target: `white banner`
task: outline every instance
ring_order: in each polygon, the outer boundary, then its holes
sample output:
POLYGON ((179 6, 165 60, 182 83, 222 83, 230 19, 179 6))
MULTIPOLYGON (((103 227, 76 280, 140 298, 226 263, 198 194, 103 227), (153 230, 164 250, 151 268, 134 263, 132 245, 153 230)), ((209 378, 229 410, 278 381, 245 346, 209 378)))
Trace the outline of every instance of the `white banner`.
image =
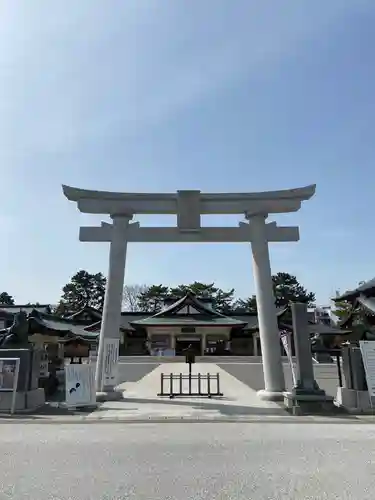
POLYGON ((95 377, 95 366, 92 364, 70 364, 65 366, 66 394, 66 404, 69 406, 90 406, 96 404, 95 377))
POLYGON ((289 332, 285 331, 281 331, 280 334, 281 340, 286 354, 291 368, 292 373, 292 377, 294 386, 298 385, 297 384, 297 380, 293 361, 291 349, 291 335, 289 332))
POLYGON ((359 341, 365 372, 367 385, 370 398, 375 397, 375 341, 359 341))
POLYGON ((119 347, 119 339, 104 339, 104 381, 103 379, 104 386, 116 386, 118 377, 118 369, 119 347))

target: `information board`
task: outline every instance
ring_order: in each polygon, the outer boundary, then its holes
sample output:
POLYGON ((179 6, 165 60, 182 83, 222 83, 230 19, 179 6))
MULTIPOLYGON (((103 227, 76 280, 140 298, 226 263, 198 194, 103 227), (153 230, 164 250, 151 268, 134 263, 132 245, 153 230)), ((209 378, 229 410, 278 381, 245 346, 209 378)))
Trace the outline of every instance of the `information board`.
POLYGON ((359 341, 364 366, 367 385, 370 398, 375 397, 375 341, 359 341))
POLYGON ((18 382, 20 363, 20 358, 0 358, 0 392, 12 392, 12 399, 10 411, 12 414, 15 412, 16 398, 18 382))
POLYGON ((91 406, 96 404, 95 377, 95 366, 92 364, 70 364, 65 366, 65 384, 66 402, 67 406, 91 406))
POLYGON ((118 373, 119 344, 119 339, 104 339, 104 386, 113 386, 117 385, 118 373))
POLYGON ((41 354, 40 364, 40 368, 39 377, 42 378, 48 378, 49 374, 49 364, 48 353, 44 351, 41 354))

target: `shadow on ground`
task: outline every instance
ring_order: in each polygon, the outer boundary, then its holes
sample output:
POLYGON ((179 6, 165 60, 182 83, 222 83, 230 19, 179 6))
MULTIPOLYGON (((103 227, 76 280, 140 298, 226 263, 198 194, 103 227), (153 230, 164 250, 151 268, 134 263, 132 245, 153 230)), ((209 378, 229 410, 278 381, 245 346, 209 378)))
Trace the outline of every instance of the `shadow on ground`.
POLYGON ((218 412, 224 416, 268 415, 289 415, 281 404, 274 408, 256 407, 236 405, 221 404, 219 399, 205 401, 185 401, 184 398, 176 398, 172 399, 166 398, 146 398, 148 399, 137 398, 125 399, 123 401, 129 404, 134 404, 134 407, 114 406, 107 404, 103 408, 99 407, 96 412, 112 410, 127 411, 138 409, 140 404, 152 404, 176 406, 185 406, 195 410, 212 411, 218 412))
MULTIPOLYGON (((133 398, 128 400, 124 399, 122 405, 116 406, 111 406, 100 404, 94 412, 92 408, 70 409, 62 407, 53 407, 46 405, 33 413, 21 413, 12 415, 8 414, 0 414, 0 420, 26 420, 42 422, 55 417, 83 417, 96 414, 99 418, 104 413, 110 411, 118 411, 122 413, 133 412, 140 409, 142 417, 142 405, 148 405, 152 404, 176 406, 186 406, 192 409, 206 411, 215 411, 219 413, 218 417, 229 418, 258 416, 259 417, 291 417, 290 422, 296 421, 294 416, 287 412, 282 405, 275 408, 253 407, 237 405, 220 404, 218 400, 214 403, 207 401, 185 401, 181 398, 172 400, 168 399, 151 399, 133 398), (126 402, 129 406, 125 406, 126 402)), ((358 416, 346 414, 334 414, 330 415, 325 415, 338 422, 358 421, 358 416)))
MULTIPOLYGON (((227 417, 266 416, 285 417, 290 416, 292 421, 295 417, 291 413, 287 412, 282 404, 275 408, 270 408, 235 405, 220 404, 220 402, 215 403, 202 401, 184 401, 183 398, 167 399, 152 399, 132 398, 123 400, 129 404, 134 403, 134 406, 122 407, 109 406, 106 404, 104 408, 99 407, 95 412, 96 413, 111 411, 129 412, 141 409, 141 404, 151 404, 185 406, 198 410, 207 411, 211 410, 219 412, 220 416, 227 417)), ((331 413, 327 415, 331 419, 346 421, 351 420, 358 420, 357 415, 331 413)))
POLYGON ((12 418, 13 419, 36 419, 34 420, 40 419, 41 420, 46 417, 51 417, 56 416, 60 417, 67 416, 78 416, 87 415, 93 412, 94 408, 92 407, 83 407, 75 409, 71 408, 63 407, 55 407, 50 405, 47 403, 36 410, 30 411, 21 411, 14 414, 6 413, 0 413, 0 420, 12 418))

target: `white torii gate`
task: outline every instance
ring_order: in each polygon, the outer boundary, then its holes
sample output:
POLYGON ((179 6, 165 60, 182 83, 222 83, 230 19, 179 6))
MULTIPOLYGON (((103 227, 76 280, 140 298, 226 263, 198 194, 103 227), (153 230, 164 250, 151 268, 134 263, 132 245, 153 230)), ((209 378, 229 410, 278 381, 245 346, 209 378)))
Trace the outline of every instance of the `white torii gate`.
POLYGON ((275 222, 265 223, 269 214, 293 212, 300 210, 302 202, 309 199, 315 194, 315 185, 295 189, 255 193, 202 193, 198 191, 179 191, 167 194, 147 193, 122 193, 86 190, 63 185, 63 191, 68 200, 76 202, 79 210, 84 213, 110 215, 113 224, 103 223, 98 227, 80 227, 80 241, 89 242, 110 242, 109 267, 100 336, 96 373, 96 387, 100 397, 111 399, 118 397, 115 388, 116 382, 105 378, 105 359, 114 353, 114 362, 118 363, 118 351, 120 331, 121 311, 126 259, 127 244, 134 242, 240 242, 251 243, 253 259, 253 268, 258 310, 259 329, 262 353, 265 389, 258 393, 262 399, 275 400, 282 399, 285 386, 280 347, 280 342, 272 282, 268 243, 299 241, 299 227, 278 227, 275 222), (177 214, 177 227, 142 227, 137 223, 129 223, 135 214, 177 214), (203 214, 243 214, 249 222, 240 222, 238 227, 201 227, 201 218, 203 214))

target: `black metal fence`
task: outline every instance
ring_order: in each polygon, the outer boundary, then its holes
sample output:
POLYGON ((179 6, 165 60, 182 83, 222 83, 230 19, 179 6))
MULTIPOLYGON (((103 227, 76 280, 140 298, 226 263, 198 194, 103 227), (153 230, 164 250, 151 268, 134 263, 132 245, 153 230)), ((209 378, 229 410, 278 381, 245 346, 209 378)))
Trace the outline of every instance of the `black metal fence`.
POLYGON ((211 398, 217 396, 223 396, 223 394, 220 390, 220 377, 219 373, 213 374, 208 373, 204 374, 199 373, 195 374, 185 374, 181 373, 177 374, 171 373, 169 374, 161 373, 161 386, 159 396, 165 396, 171 398, 171 399, 177 396, 198 396, 211 398))

